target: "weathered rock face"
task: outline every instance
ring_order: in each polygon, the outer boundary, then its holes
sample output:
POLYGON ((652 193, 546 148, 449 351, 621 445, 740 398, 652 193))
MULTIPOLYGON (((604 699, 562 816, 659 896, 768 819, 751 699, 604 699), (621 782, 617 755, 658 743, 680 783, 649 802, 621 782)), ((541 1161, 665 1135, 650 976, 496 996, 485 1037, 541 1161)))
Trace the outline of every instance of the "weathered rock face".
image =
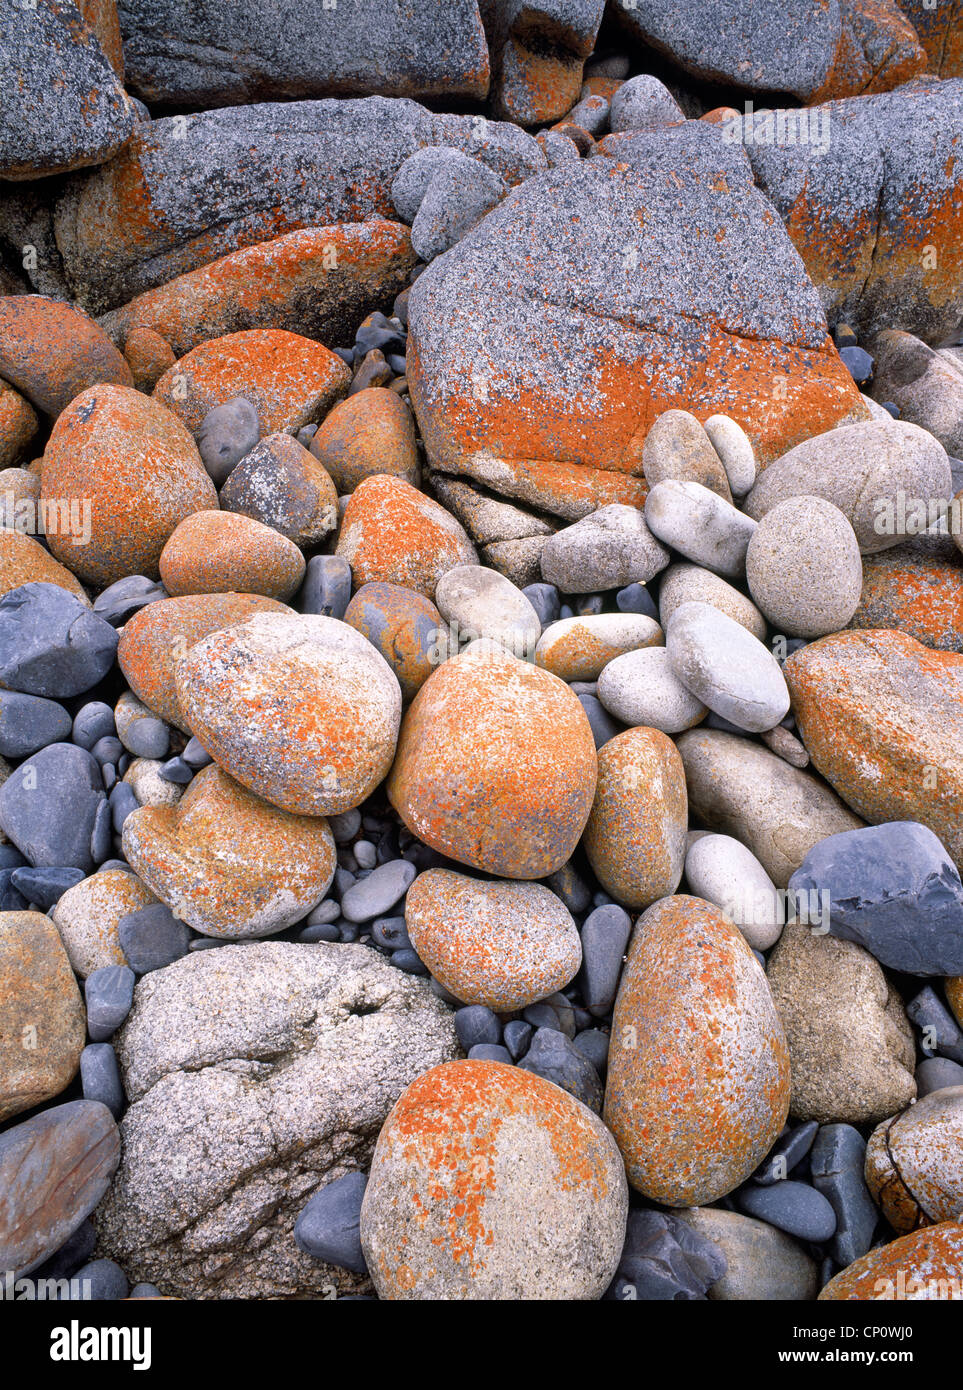
POLYGON ((102 312, 227 254, 303 227, 327 227, 340 222, 359 222, 370 216, 395 217, 389 189, 399 167, 416 149, 433 144, 453 145, 490 166, 512 183, 546 168, 545 156, 534 139, 514 126, 470 116, 435 115, 413 102, 375 97, 359 101, 332 100, 250 106, 164 118, 140 126, 123 154, 91 175, 72 179, 54 210, 57 245, 73 296, 91 313, 102 312))
POLYGON ((0 8, 0 84, 8 99, 4 103, 2 131, 0 135, 0 178, 29 179, 76 169, 108 159, 125 143, 135 124, 134 110, 95 32, 85 23, 81 8, 68 0, 46 0, 25 6, 9 0, 0 8))
POLYGON ((940 650, 963 652, 963 566, 959 550, 948 535, 926 534, 906 540, 897 547, 863 558, 863 585, 860 603, 848 627, 861 629, 884 628, 902 631, 922 644, 940 650))
POLYGON ((928 59, 928 71, 945 78, 963 76, 963 15, 957 5, 933 5, 931 0, 900 0, 900 7, 915 28, 928 59))
POLYGON ((404 287, 415 259, 407 229, 395 223, 376 219, 365 223, 305 228, 232 253, 135 297, 130 303, 104 316, 101 327, 123 346, 134 328, 150 328, 162 336, 179 357, 206 340, 253 328, 282 329, 315 337, 325 343, 350 341, 359 322, 374 308, 387 306, 404 287))
POLYGON ((232 0, 231 5, 198 5, 188 0, 118 0, 129 87, 144 100, 160 105, 215 106, 262 100, 351 95, 485 97, 489 83, 489 60, 477 0, 446 0, 442 6, 427 0, 347 0, 309 5, 290 0, 265 5, 257 0, 232 0))
POLYGON ((592 52, 605 7, 605 0, 540 0, 536 3, 521 3, 517 0, 479 0, 492 61, 492 105, 497 114, 525 125, 551 121, 565 115, 577 101, 581 90, 584 61, 592 52))
POLYGON ((871 1251, 835 1276, 819 1293, 819 1300, 898 1301, 911 1300, 957 1300, 963 1266, 963 1224, 953 1220, 918 1230, 871 1251))
POLYGON ((957 155, 963 128, 963 81, 928 81, 879 95, 855 97, 808 110, 808 140, 773 142, 773 126, 767 141, 757 115, 747 150, 758 185, 776 207, 816 287, 831 323, 845 319, 863 337, 895 325, 933 344, 953 337, 963 318, 958 289, 963 267, 963 167, 957 155))
POLYGON ((131 1105, 123 1121, 123 1165, 96 1216, 102 1253, 118 1259, 130 1278, 156 1282, 163 1292, 189 1298, 274 1298, 319 1296, 324 1286, 357 1287, 357 1280, 303 1254, 292 1239, 293 1222, 314 1191, 343 1173, 367 1167, 375 1138, 393 1103, 417 1075, 459 1054, 450 1012, 422 983, 391 968, 363 947, 260 942, 190 955, 139 983, 131 1016, 118 1037, 118 1055, 131 1105))
POLYGON ((449 253, 432 264, 411 289, 407 377, 430 461, 440 471, 467 475, 503 494, 572 520, 613 501, 640 505, 646 492, 641 445, 656 416, 681 405, 701 417, 722 412, 745 425, 762 460, 865 410, 828 337, 817 297, 768 205, 753 186, 744 152, 722 144, 713 126, 693 123, 631 136, 616 159, 594 159, 556 169, 514 191, 449 253))
POLYGON ((890 1224, 900 1233, 958 1217, 963 1203, 963 1087, 945 1087, 922 1098, 912 1108, 884 1122, 871 1136, 866 1155, 866 1176, 871 1192, 890 1224))
POLYGON ((805 102, 869 91, 885 91, 924 70, 927 59, 913 28, 893 0, 788 0, 777 9, 760 0, 697 0, 682 10, 670 0, 614 0, 614 7, 634 36, 666 53, 683 68, 696 76, 756 90, 791 93, 805 102))

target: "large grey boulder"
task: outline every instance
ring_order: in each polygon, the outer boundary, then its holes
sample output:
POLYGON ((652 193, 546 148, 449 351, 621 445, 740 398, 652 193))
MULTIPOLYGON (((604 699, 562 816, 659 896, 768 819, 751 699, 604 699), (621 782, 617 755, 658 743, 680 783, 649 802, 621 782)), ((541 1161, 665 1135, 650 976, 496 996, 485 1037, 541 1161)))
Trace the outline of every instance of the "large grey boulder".
POLYGON ((963 236, 960 229, 960 207, 963 200, 963 167, 958 154, 963 134, 963 80, 912 82, 892 92, 829 102, 802 112, 757 113, 732 124, 728 131, 745 145, 758 184, 778 209, 817 289, 831 324, 844 319, 864 338, 893 326, 937 345, 954 337, 963 321, 963 236))
POLYGON ((315 1191, 347 1172, 366 1168, 380 1127, 400 1093, 425 1070, 459 1055, 452 1014, 422 981, 406 976, 361 946, 269 942, 219 948, 188 956, 139 982, 130 1018, 117 1037, 117 1050, 130 1106, 122 1123, 123 1161, 97 1219, 101 1252, 120 1262, 131 1281, 152 1281, 166 1293, 188 1298, 265 1298, 318 1297, 326 1286, 357 1287, 357 1280, 303 1254, 293 1239, 294 1221, 315 1191))
POLYGON ((390 187, 399 167, 417 148, 445 144, 475 157, 512 184, 546 168, 546 159, 535 139, 513 125, 468 115, 438 115, 407 99, 375 98, 272 103, 173 116, 142 124, 123 154, 90 175, 71 178, 55 208, 54 228, 66 278, 76 299, 91 313, 100 313, 221 256, 298 228, 362 221, 374 215, 394 218, 390 187))
POLYGON ((701 417, 721 411, 745 425, 763 462, 826 425, 866 415, 855 387, 828 338, 819 300, 769 202, 756 190, 744 151, 723 144, 715 126, 689 123, 620 137, 618 159, 596 158, 560 167, 524 183, 417 279, 409 301, 408 381, 430 461, 438 471, 468 476, 498 493, 572 521, 609 502, 639 506, 644 496, 642 444, 654 418, 681 403, 701 417))
POLYGON ((159 105, 214 106, 270 99, 377 94, 388 96, 484 98, 489 82, 488 50, 476 0, 317 0, 311 5, 299 0, 232 0, 228 3, 199 4, 194 0, 119 0, 128 85, 142 99, 159 105))
POLYGON ((0 178, 31 179, 89 166, 110 158, 127 140, 135 124, 134 109, 95 32, 85 22, 80 9, 70 0, 2 0, 0 7, 0 90, 3 94, 0 127, 0 178))
POLYGON ((676 64, 697 77, 753 90, 793 94, 805 102, 866 91, 885 91, 926 68, 926 57, 914 29, 893 0, 877 0, 870 6, 857 0, 783 0, 776 6, 765 0, 692 0, 682 7, 674 0, 613 0, 613 9, 634 36, 668 55, 676 64))

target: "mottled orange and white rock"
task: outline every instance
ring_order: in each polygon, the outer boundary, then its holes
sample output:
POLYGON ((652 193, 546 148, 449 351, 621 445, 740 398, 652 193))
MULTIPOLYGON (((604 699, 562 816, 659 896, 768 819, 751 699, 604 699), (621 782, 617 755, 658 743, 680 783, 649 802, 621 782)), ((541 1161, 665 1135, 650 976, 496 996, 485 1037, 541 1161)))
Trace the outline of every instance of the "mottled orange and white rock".
POLYGON ((76 1074, 86 1038, 86 1017, 83 1002, 64 947, 50 918, 36 911, 0 912, 0 1122, 60 1095, 76 1074))
POLYGON ((376 647, 397 677, 405 700, 411 700, 435 669, 448 655, 449 633, 441 614, 432 602, 422 594, 395 584, 369 583, 363 585, 350 601, 344 615, 344 621, 359 632, 376 647))
POLYGON ((721 141, 715 126, 692 121, 631 137, 617 159, 600 157, 567 164, 524 184, 415 281, 410 297, 407 375, 429 462, 442 472, 467 475, 496 492, 573 521, 612 502, 640 506, 646 495, 642 454, 647 430, 664 411, 683 406, 699 419, 725 413, 745 428, 761 461, 772 459, 802 440, 868 412, 829 338, 822 308, 786 234, 753 182, 744 150, 721 141), (681 239, 699 248, 691 262, 675 254, 681 239))
POLYGON ((338 520, 337 493, 332 479, 314 456, 290 435, 278 432, 263 438, 234 466, 221 490, 220 501, 223 511, 239 513, 274 529, 298 546, 309 547, 317 545, 336 529, 338 520))
POLYGON ((206 340, 183 356, 159 378, 152 397, 178 415, 192 432, 196 432, 208 411, 242 394, 256 408, 262 436, 278 431, 292 432, 304 425, 319 420, 346 392, 351 380, 350 370, 336 355, 317 342, 294 333, 275 329, 253 329, 206 340))
POLYGON ((416 877, 405 898, 405 922, 412 944, 435 978, 464 1005, 484 1005, 498 1013, 521 1009, 564 988, 576 976, 583 956, 577 927, 567 908, 551 890, 541 884, 480 880, 444 869, 430 869, 416 877))
POLYGON ((933 5, 930 0, 901 0, 900 7, 915 28, 928 59, 928 71, 942 78, 963 77, 963 16, 957 6, 933 5))
POLYGON ((379 475, 365 479, 353 492, 345 510, 336 553, 351 565, 356 588, 370 582, 395 583, 432 598, 441 575, 456 565, 473 565, 479 561, 475 549, 459 522, 440 505, 397 476, 379 475))
POLYGON ((905 633, 924 645, 939 650, 963 652, 963 565, 959 551, 948 535, 927 534, 910 539, 894 548, 863 558, 863 582, 860 603, 848 626, 860 629, 894 629, 905 633))
POLYGON ((414 421, 410 410, 395 392, 382 387, 370 387, 352 395, 334 407, 320 425, 311 442, 310 449, 331 477, 340 494, 351 493, 366 479, 379 474, 392 475, 416 486, 419 480, 419 464, 414 421))
POLYGON ((591 729, 577 696, 556 677, 493 646, 471 649, 445 662, 422 687, 405 716, 388 787, 389 798, 410 831, 432 848, 476 869, 511 879, 542 879, 569 861, 592 809, 598 761, 591 729))
POLYGON ((156 902, 154 895, 136 875, 121 869, 105 869, 81 881, 62 895, 50 914, 63 942, 73 969, 83 978, 101 967, 127 964, 117 930, 122 917, 156 902))
POLYGON ((210 593, 245 592, 282 600, 290 598, 301 585, 305 569, 304 558, 297 546, 278 531, 246 516, 226 511, 199 511, 181 521, 164 546, 159 562, 161 579, 171 597, 210 593))
POLYGON ((741 1184, 765 1156, 785 1122, 789 1106, 789 1058, 785 1040, 764 973, 742 935, 721 911, 700 899, 681 894, 656 903, 636 922, 614 1010, 604 1117, 623 1154, 630 1183, 645 1196, 664 1205, 688 1207, 715 1201, 741 1184))
POLYGON ((872 1301, 960 1300, 963 1283, 963 1225, 954 1220, 927 1227, 903 1236, 859 1258, 827 1283, 818 1296, 820 1301, 845 1300, 872 1301))
POLYGON ((374 646, 347 624, 326 616, 262 613, 231 629, 214 632, 192 646, 175 668, 177 697, 191 730, 219 765, 241 784, 282 809, 298 815, 325 816, 357 807, 385 777, 395 753, 402 705, 401 691, 396 677, 374 646))
POLYGON ((800 734, 815 766, 849 805, 872 824, 893 820, 919 821, 937 835, 959 868, 963 861, 963 655, 933 651, 903 633, 885 630, 844 631, 810 644, 789 658, 784 669, 800 734))
POLYGON ((392 300, 404 287, 415 260, 407 227, 389 221, 377 220, 300 229, 233 252, 144 293, 100 318, 101 326, 116 341, 129 343, 131 334, 151 329, 169 343, 176 356, 183 356, 206 340, 250 329, 264 328, 288 330, 326 342, 349 341, 360 321, 376 306, 392 300))
POLYGON ((512 1300, 516 1298, 598 1300, 615 1272, 624 1239, 629 1197, 617 1145, 596 1115, 553 1083, 533 1074, 495 1062, 457 1061, 433 1068, 408 1087, 392 1109, 378 1138, 361 1212, 361 1241, 375 1285, 381 1299, 512 1300))
POLYGON ((963 1025, 963 977, 951 977, 946 980, 945 985, 948 1001, 958 1021, 963 1025))
POLYGON ((336 864, 335 845, 327 821, 317 816, 290 815, 240 787, 215 764, 200 770, 176 807, 141 807, 126 818, 123 834, 124 853, 141 878, 178 918, 205 935, 239 940, 264 937, 280 931, 305 917, 320 902, 332 881, 336 864))
POLYGON ((604 12, 605 0, 593 0, 575 5, 560 5, 554 0, 519 5, 511 0, 480 0, 492 64, 491 103, 495 113, 523 125, 545 124, 563 117, 578 101, 582 85, 584 63, 592 52, 604 12))
POLYGON ((56 557, 83 580, 102 587, 133 573, 157 578, 160 551, 180 521, 194 512, 217 507, 217 495, 192 438, 179 419, 156 401, 127 386, 93 386, 76 397, 58 418, 45 451, 41 485, 41 503, 79 508, 89 527, 89 539, 79 544, 70 528, 48 533, 50 547, 56 557))
POLYGON ((640 726, 630 729, 608 740, 598 752, 598 780, 593 807, 582 840, 592 867, 604 890, 626 907, 641 909, 677 890, 685 862, 688 809, 685 773, 681 759, 673 741, 659 730, 640 726))
POLYGON ((963 1085, 930 1092, 901 1114, 889 1118, 874 1131, 867 1146, 865 1173, 870 1192, 891 1226, 900 1233, 958 1218, 963 1208, 963 1085))
POLYGON ((50 417, 58 417, 68 404, 89 387, 100 383, 131 387, 134 383, 128 364, 101 328, 78 307, 40 295, 19 295, 0 298, 0 375, 26 397, 37 410, 50 417))
POLYGON ((590 615, 559 620, 546 628, 537 643, 534 655, 535 663, 566 681, 595 681, 608 663, 624 653, 664 644, 664 633, 656 621, 642 614, 618 613, 590 615))
POLYGON ((28 401, 4 380, 0 380, 0 468, 6 469, 13 465, 17 465, 29 457, 29 447, 39 429, 39 421, 36 412, 28 401))
POLYGON ((51 583, 68 591, 89 607, 90 601, 82 584, 71 571, 52 557, 47 549, 31 536, 0 526, 0 596, 25 584, 36 582, 51 583))
POLYGON ((176 665, 196 642, 213 633, 243 622, 258 612, 289 613, 290 609, 280 602, 260 595, 226 593, 196 595, 158 601, 139 610, 125 623, 118 646, 118 663, 131 688, 141 701, 167 722, 190 734, 190 728, 178 701, 175 682, 176 665))

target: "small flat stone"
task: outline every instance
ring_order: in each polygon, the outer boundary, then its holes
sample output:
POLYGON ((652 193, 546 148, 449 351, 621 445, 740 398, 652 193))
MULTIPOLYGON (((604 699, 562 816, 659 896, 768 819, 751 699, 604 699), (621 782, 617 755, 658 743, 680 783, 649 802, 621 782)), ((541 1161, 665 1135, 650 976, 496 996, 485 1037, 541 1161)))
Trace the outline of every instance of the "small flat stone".
POLYGON ((404 859, 395 859, 379 866, 366 878, 350 887, 342 897, 341 906, 342 913, 348 921, 360 923, 370 921, 386 913, 400 901, 416 877, 416 867, 404 859))
POLYGON ((654 536, 686 558, 728 578, 738 578, 744 573, 747 548, 757 524, 733 506, 729 501, 697 482, 681 481, 663 481, 652 488, 647 497, 644 510, 646 523, 654 536))

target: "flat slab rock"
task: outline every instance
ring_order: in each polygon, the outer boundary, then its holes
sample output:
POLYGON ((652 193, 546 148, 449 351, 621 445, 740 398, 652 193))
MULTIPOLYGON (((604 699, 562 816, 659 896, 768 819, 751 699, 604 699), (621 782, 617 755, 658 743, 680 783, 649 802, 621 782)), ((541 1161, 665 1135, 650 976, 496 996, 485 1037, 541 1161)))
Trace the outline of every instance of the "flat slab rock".
POLYGON ((71 294, 89 313, 101 313, 214 259, 302 227, 361 221, 370 216, 395 217, 389 191, 398 168, 414 151, 428 145, 451 145, 487 164, 512 184, 546 167, 545 156, 533 137, 511 124, 468 115, 436 115, 411 100, 373 97, 364 99, 269 103, 168 117, 141 124, 120 156, 89 175, 71 179, 54 211, 54 230, 71 294))
POLYGON ((161 105, 221 105, 261 100, 375 94, 387 96, 485 98, 489 83, 489 56, 477 0, 336 0, 305 5, 302 0, 233 0, 228 4, 197 4, 192 0, 118 0, 129 89, 148 102, 161 105))
POLYGON ((292 1239, 295 1219, 315 1191, 346 1172, 367 1168, 376 1137, 394 1101, 421 1073, 459 1055, 452 1013, 422 982, 395 970, 363 946, 269 942, 221 948, 189 956, 139 982, 131 1015, 116 1041, 129 1107, 122 1124, 123 1160, 111 1190, 96 1214, 101 1254, 119 1261, 131 1281, 153 1281, 164 1293, 192 1299, 319 1297, 325 1286, 356 1289, 357 1280, 303 1254, 292 1239))
POLYGON ((684 406, 698 415, 725 413, 744 425, 763 463, 808 436, 865 413, 857 392, 829 340, 818 298, 768 201, 756 190, 744 151, 722 142, 714 126, 691 122, 634 136, 619 147, 618 159, 594 158, 550 171, 519 186, 451 251, 431 264, 412 289, 409 309, 408 380, 431 463, 442 472, 467 475, 499 493, 573 520, 612 501, 639 506, 645 495, 641 445, 655 417, 667 409, 684 406))

